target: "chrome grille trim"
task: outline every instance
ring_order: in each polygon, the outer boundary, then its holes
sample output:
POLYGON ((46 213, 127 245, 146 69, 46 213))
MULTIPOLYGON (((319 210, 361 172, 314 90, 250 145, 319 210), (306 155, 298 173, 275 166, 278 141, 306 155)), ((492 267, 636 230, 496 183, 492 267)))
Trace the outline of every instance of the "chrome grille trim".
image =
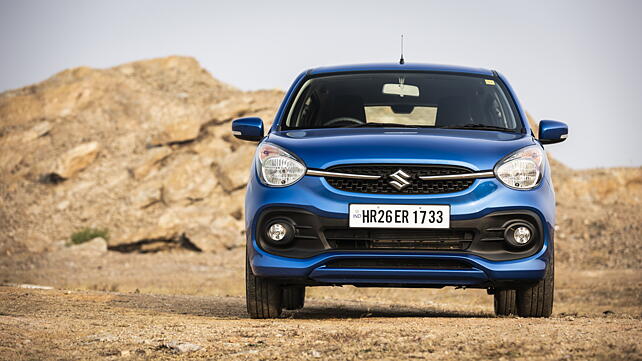
POLYGON ((435 180, 463 179, 491 178, 495 176, 493 171, 482 171, 480 172, 467 173, 459 174, 446 175, 424 176, 418 176, 419 179, 428 181, 435 180))
MULTIPOLYGON (((440 180, 465 179, 490 178, 495 176, 493 171, 483 171, 479 172, 447 175, 425 176, 419 176, 418 178, 425 181, 440 180)), ((379 179, 383 176, 364 175, 323 171, 318 170, 308 169, 305 175, 315 176, 341 178, 360 179, 375 180, 379 179)))
POLYGON ((381 178, 381 176, 365 175, 353 174, 334 172, 321 171, 317 170, 307 169, 306 175, 325 177, 346 178, 355 179, 359 179, 376 180, 381 178))

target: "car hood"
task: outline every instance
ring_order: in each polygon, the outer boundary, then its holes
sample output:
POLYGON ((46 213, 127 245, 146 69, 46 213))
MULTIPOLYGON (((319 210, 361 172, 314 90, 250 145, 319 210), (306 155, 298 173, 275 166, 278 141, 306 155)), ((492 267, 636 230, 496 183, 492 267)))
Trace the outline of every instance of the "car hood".
POLYGON ((334 128, 322 129, 279 131, 270 133, 266 140, 283 148, 301 158, 308 168, 323 169, 340 164, 365 164, 369 163, 408 164, 442 164, 463 166, 475 170, 488 170, 493 168, 498 161, 513 151, 535 143, 531 135, 494 131, 445 129, 377 128, 334 128))

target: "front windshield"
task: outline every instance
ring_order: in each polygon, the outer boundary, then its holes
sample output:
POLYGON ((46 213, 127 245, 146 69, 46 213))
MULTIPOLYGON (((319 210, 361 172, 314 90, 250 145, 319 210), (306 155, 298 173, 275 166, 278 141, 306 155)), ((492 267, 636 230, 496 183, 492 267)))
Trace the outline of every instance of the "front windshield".
POLYGON ((301 129, 355 127, 424 127, 499 130, 521 132, 522 128, 521 123, 516 120, 512 102, 508 100, 504 89, 496 78, 467 75, 420 73, 370 73, 334 75, 310 79, 302 86, 281 129, 301 129))

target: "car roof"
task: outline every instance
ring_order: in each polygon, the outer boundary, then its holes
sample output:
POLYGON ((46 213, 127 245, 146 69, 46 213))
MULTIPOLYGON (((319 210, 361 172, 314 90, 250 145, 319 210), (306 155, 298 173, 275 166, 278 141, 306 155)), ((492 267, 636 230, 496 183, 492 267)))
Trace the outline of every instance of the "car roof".
POLYGON ((430 64, 418 63, 407 63, 403 64, 395 63, 372 63, 368 64, 355 64, 349 65, 327 66, 314 68, 309 70, 307 74, 316 75, 349 72, 386 71, 419 71, 434 72, 457 73, 463 73, 481 75, 494 76, 493 71, 482 68, 477 68, 449 65, 430 64))

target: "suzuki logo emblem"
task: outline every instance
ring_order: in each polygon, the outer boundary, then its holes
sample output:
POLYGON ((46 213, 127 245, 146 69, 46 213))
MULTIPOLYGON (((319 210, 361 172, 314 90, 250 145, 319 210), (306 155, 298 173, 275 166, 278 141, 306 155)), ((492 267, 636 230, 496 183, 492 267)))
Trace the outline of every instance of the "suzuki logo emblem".
POLYGON ((398 190, 401 190, 405 188, 411 184, 408 180, 411 176, 404 172, 403 170, 399 169, 394 173, 389 176, 389 177, 393 179, 388 183, 398 190))

